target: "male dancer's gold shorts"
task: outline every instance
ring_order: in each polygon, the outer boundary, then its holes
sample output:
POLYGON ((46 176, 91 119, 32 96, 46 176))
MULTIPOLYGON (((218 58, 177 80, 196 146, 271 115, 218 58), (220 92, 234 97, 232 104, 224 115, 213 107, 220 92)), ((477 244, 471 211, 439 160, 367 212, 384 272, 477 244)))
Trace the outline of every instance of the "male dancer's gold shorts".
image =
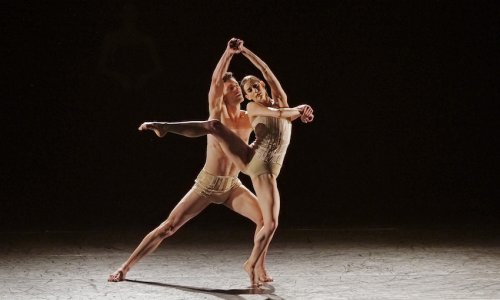
POLYGON ((238 188, 242 185, 241 181, 236 177, 232 176, 219 176, 213 175, 209 173, 202 169, 198 175, 195 181, 194 188, 197 193, 203 196, 208 197, 214 197, 214 203, 223 203, 227 198, 227 197, 232 190, 238 188))

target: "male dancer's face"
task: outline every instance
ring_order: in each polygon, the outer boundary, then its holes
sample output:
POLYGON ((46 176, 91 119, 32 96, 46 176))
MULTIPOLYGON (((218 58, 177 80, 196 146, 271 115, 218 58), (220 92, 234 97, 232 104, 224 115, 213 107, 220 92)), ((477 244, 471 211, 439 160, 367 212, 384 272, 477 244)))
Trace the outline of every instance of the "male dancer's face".
POLYGON ((227 103, 236 105, 242 103, 244 100, 241 89, 238 83, 234 78, 231 78, 225 82, 224 85, 224 98, 226 102, 227 103))

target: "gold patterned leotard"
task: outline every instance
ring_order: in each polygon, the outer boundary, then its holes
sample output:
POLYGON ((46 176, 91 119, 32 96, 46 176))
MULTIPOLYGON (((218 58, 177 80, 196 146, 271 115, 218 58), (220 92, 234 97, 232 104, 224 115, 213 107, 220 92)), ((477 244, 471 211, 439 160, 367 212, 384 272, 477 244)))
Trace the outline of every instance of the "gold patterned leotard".
POLYGON ((252 126, 254 130, 256 138, 250 146, 254 152, 251 160, 243 172, 251 177, 257 176, 263 174, 273 174, 277 177, 280 172, 288 146, 290 142, 292 125, 289 119, 266 116, 257 116, 252 122, 252 126))

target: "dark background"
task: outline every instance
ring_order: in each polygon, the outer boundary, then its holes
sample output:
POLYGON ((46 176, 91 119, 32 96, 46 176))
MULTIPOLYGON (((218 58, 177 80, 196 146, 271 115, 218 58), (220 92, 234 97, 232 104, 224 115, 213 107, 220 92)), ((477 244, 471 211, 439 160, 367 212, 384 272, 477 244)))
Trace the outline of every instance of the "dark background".
MULTIPOLYGON (((327 1, 323 4, 311 1, 137 1, 134 6, 122 1, 49 1, 41 5, 27 2, 2 4, 2 145, 0 226, 2 230, 71 230, 151 227, 162 221, 191 186, 204 161, 206 139, 188 139, 172 135, 162 139, 136 131, 141 122, 151 120, 201 120, 207 117, 207 96, 211 74, 230 37, 238 37, 268 63, 282 83, 292 105, 308 103, 315 107, 316 120, 311 124, 296 123, 291 143, 279 181, 282 199, 280 227, 441 226, 493 227, 499 224, 499 142, 498 117, 500 49, 498 1, 327 1), (129 29, 122 24, 128 19, 129 29)), ((188 226, 251 226, 250 222, 219 206, 212 206, 188 226)), ((261 75, 242 57, 235 57, 230 68, 240 80, 246 74, 261 75)), ((242 180, 251 186, 244 174, 242 180)))

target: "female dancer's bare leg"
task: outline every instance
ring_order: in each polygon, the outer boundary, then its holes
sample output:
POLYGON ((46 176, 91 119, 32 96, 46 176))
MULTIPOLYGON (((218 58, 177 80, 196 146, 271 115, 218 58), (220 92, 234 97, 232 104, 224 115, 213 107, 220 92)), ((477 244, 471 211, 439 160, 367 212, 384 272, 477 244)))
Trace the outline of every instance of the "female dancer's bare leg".
MULTIPOLYGON (((242 186, 241 188, 236 190, 231 194, 229 198, 224 204, 227 207, 245 217, 251 220, 256 224, 256 228, 255 235, 259 232, 263 226, 263 219, 260 207, 258 203, 255 195, 250 192, 247 188, 242 186)), ((266 250, 256 263, 255 272, 258 277, 259 282, 269 282, 273 280, 268 274, 265 268, 265 258, 267 251, 267 246, 266 250)))
POLYGON ((278 225, 278 219, 280 207, 280 198, 276 182, 276 178, 271 174, 264 174, 252 178, 252 182, 256 193, 263 217, 264 225, 254 238, 254 247, 249 258, 244 265, 244 270, 248 273, 252 286, 259 286, 259 279, 256 270, 258 261, 266 252, 270 242, 278 225))

